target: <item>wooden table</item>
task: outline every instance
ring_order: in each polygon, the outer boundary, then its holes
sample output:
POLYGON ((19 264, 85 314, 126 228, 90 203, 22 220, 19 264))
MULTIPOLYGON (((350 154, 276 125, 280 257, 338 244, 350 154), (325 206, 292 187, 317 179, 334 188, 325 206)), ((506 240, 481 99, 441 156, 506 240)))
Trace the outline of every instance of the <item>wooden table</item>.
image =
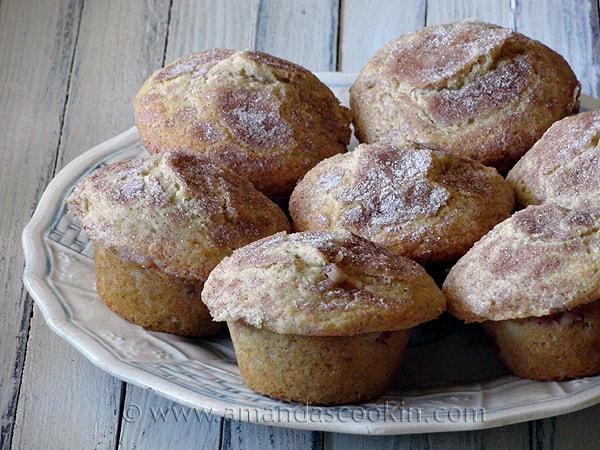
POLYGON ((132 126, 132 99, 144 79, 158 67, 185 53, 208 47, 256 48, 298 63, 314 71, 356 72, 370 55, 388 39, 423 26, 471 17, 512 27, 549 45, 565 56, 580 79, 585 93, 600 97, 599 7, 597 0, 402 0, 281 0, 129 0, 125 1, 41 0, 0 0, 0 183, 1 189, 0 264, 0 448, 24 449, 283 448, 497 448, 592 449, 600 438, 596 417, 600 414, 600 405, 561 416, 478 431, 388 436, 367 436, 298 430, 239 422, 214 416, 212 421, 157 419, 149 411, 180 407, 173 402, 115 378, 97 368, 51 330, 22 284, 24 260, 20 237, 49 181, 61 167, 83 152, 132 126), (128 415, 133 408, 140 413, 135 421, 128 415))

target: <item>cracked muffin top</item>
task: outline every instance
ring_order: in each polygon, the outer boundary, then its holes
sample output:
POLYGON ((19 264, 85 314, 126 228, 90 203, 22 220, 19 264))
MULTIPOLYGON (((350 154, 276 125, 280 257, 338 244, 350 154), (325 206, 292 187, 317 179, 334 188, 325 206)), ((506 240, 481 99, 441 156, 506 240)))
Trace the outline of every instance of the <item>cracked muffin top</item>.
POLYGON ((168 274, 204 280, 215 265, 236 248, 276 232, 289 230, 289 222, 283 211, 274 203, 255 189, 248 181, 221 167, 200 154, 176 150, 164 153, 111 164, 95 170, 80 181, 66 202, 71 206, 70 212, 81 220, 82 228, 95 243, 113 249, 121 258, 148 267, 158 267, 168 274))
POLYGON ((350 91, 350 105, 357 137, 361 142, 392 141, 405 140, 434 145, 503 170, 510 168, 535 142, 552 123, 578 110, 580 87, 575 75, 563 57, 542 44, 510 29, 474 20, 427 27, 401 36, 387 43, 370 58, 360 72, 350 91))
POLYGON ((323 158, 346 151, 351 135, 349 109, 343 106, 327 86, 308 70, 296 64, 259 51, 236 51, 229 49, 209 49, 183 56, 155 72, 144 82, 134 100, 134 117, 141 139, 150 153, 156 153, 172 147, 200 152, 251 181, 256 188, 271 198, 285 198, 290 194, 297 180, 310 168, 323 158))
POLYGON ((600 182, 598 176, 600 169, 600 111, 596 110, 581 113, 563 119, 553 124, 546 132, 507 174, 507 181, 514 187, 517 205, 520 207, 552 201, 566 208, 600 206, 600 182))
POLYGON ((242 321, 248 325, 284 334, 331 336, 355 335, 361 333, 407 329, 437 317, 445 310, 445 297, 433 280, 419 264, 349 232, 309 231, 298 233, 279 233, 242 247, 226 258, 212 271, 204 286, 202 298, 216 321, 242 321))
POLYGON ((471 248, 451 269, 442 286, 448 300, 448 312, 467 322, 490 320, 494 321, 543 316, 567 310, 600 299, 600 207, 569 210, 549 201, 541 205, 532 205, 516 213, 498 225, 471 248))
POLYGON ((497 170, 470 159, 432 148, 407 144, 396 146, 389 143, 361 144, 350 152, 327 158, 309 171, 297 185, 290 198, 289 209, 295 230, 345 229, 400 253, 422 264, 454 260, 463 255, 473 244, 493 227, 512 213, 514 202, 514 194, 510 186, 497 170))

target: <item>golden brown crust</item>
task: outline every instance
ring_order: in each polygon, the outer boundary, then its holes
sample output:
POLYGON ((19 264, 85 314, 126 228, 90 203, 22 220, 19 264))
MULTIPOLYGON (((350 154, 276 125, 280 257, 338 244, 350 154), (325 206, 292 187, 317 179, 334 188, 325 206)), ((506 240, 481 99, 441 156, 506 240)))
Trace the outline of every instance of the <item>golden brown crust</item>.
POLYGON ((309 171, 296 187, 290 199, 289 208, 295 230, 344 229, 398 252, 421 263, 448 261, 458 258, 495 225, 509 216, 513 210, 514 196, 511 187, 498 172, 475 161, 441 151, 408 144, 396 147, 388 143, 360 144, 354 151, 326 159, 309 171))
POLYGON ((596 375, 600 370, 600 301, 595 301, 571 310, 549 316, 491 322, 484 322, 482 326, 493 341, 501 359, 513 374, 530 379, 560 381, 573 378, 596 375))
POLYGON ((568 210, 552 203, 530 206, 516 213, 498 225, 471 248, 451 269, 443 284, 443 290, 447 297, 449 313, 468 322, 490 320, 495 321, 548 315, 594 301, 600 296, 600 208, 568 210))
POLYGON ((235 249, 264 236, 289 229, 289 222, 282 210, 258 191, 246 180, 220 167, 204 156, 196 153, 175 151, 117 163, 98 169, 80 181, 67 201, 72 207, 70 211, 81 220, 83 229, 91 239, 106 247, 113 248, 122 258, 146 267, 156 267, 171 275, 204 280, 215 265, 235 249))
POLYGON ((235 251, 232 256, 224 259, 211 273, 204 287, 202 298, 216 321, 243 321, 249 325, 284 334, 335 336, 410 328, 439 316, 445 310, 445 299, 433 280, 417 263, 350 233, 321 231, 288 234, 281 233, 262 239, 235 251))
POLYGON ((551 201, 568 208, 600 206, 600 179, 598 175, 600 171, 600 111, 596 110, 570 116, 554 123, 534 145, 515 165, 508 173, 507 179, 515 189, 517 203, 519 207, 551 201))
POLYGON ((115 312, 122 317, 134 323, 153 330, 187 336, 206 336, 215 334, 223 330, 223 324, 213 321, 208 310, 201 300, 202 281, 169 275, 156 268, 147 268, 132 262, 121 259, 115 251, 96 244, 94 253, 97 292, 101 299, 115 312))
POLYGON ((568 63, 559 55, 544 45, 511 30, 473 20, 428 27, 401 36, 385 45, 372 56, 362 69, 350 91, 350 104, 357 136, 361 142, 408 140, 438 146, 454 153, 470 157, 501 170, 509 168, 543 133, 553 122, 578 110, 580 86, 568 63))
POLYGON ((224 49, 210 49, 184 56, 159 70, 147 79, 134 99, 135 122, 143 142, 151 154, 173 148, 187 149, 203 153, 251 181, 257 189, 272 198, 281 198, 289 196, 297 180, 311 167, 323 158, 345 151, 351 135, 349 112, 323 83, 309 71, 295 64, 258 51, 236 51, 224 49))
POLYGON ((352 336, 307 336, 279 334, 245 325, 239 321, 228 324, 242 378, 252 389, 280 400, 300 402, 306 404, 343 404, 364 402, 378 398, 389 385, 398 367, 411 334, 411 330, 369 333, 352 336))

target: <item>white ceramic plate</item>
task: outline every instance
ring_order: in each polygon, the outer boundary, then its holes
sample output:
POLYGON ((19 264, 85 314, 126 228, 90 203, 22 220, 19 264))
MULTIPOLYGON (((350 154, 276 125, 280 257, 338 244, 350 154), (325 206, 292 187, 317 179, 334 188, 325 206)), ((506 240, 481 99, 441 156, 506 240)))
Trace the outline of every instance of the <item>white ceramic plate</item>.
MULTIPOLYGON (((230 341, 226 334, 212 339, 190 339, 149 331, 122 319, 109 310, 96 294, 92 244, 81 231, 78 222, 67 214, 64 200, 79 179, 97 167, 144 153, 136 129, 132 129, 90 150, 66 166, 49 185, 22 236, 26 263, 24 282, 51 328, 80 351, 96 365, 120 379, 154 391, 191 408, 232 419, 293 428, 366 434, 400 434, 481 429, 568 413, 600 402, 600 376, 562 382, 537 382, 521 379, 507 374, 476 327, 466 327, 447 317, 419 329, 406 354, 404 363, 389 391, 376 402, 354 406, 316 407, 280 402, 253 392, 241 380, 230 341)), ((323 73, 319 75, 346 104, 354 74, 323 73)), ((600 108, 600 102, 585 96, 583 109, 600 108)))

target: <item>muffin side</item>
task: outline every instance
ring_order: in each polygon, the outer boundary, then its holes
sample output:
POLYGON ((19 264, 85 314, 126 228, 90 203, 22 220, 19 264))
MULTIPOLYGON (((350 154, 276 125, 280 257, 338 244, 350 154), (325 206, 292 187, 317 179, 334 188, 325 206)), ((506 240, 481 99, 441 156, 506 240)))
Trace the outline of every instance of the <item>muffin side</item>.
POLYGON ((482 323, 483 328, 493 342, 500 358, 513 374, 529 379, 562 381, 568 379, 597 375, 600 371, 600 300, 552 315, 501 321, 487 321, 482 323))
POLYGON ((216 321, 227 321, 242 378, 251 389, 276 398, 311 404, 334 404, 353 403, 375 399, 385 391, 398 367, 413 327, 422 322, 436 318, 445 310, 445 298, 435 283, 418 264, 348 232, 323 232, 279 233, 238 249, 215 268, 205 283, 202 298, 216 321))
POLYGON ((600 360, 597 356, 600 339, 600 225, 600 208, 569 210, 552 203, 530 206, 516 213, 493 229, 451 268, 442 288, 448 299, 448 312, 466 322, 480 322, 494 343, 501 359, 513 373, 527 378, 560 380, 600 373, 600 360))
POLYGON ((227 323, 236 352, 237 362, 243 379, 253 389, 261 393, 280 400, 300 402, 306 404, 337 404, 366 402, 378 398, 389 385, 400 363, 411 333, 411 329, 361 334, 350 336, 310 336, 274 333, 268 330, 255 328, 239 321, 227 323))

